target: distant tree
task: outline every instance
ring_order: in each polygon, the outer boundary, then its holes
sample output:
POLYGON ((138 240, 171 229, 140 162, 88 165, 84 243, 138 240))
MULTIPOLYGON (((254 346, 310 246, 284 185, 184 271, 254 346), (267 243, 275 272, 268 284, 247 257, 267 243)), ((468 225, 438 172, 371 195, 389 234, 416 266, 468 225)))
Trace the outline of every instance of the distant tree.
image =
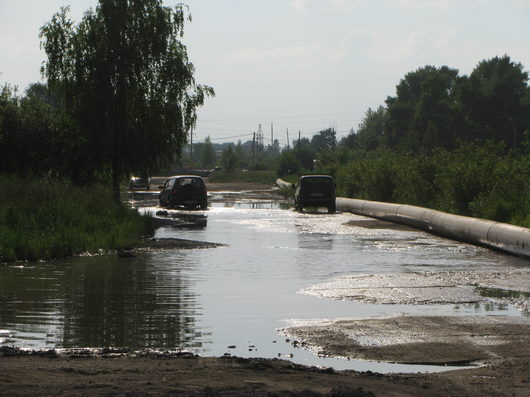
POLYGON ((53 102, 50 95, 48 88, 46 84, 40 83, 32 83, 27 88, 25 93, 27 98, 36 98, 44 102, 52 103, 53 102))
POLYGON ((237 159, 239 159, 239 163, 238 166, 243 167, 247 167, 250 162, 250 156, 245 152, 245 148, 243 144, 242 145, 241 140, 238 140, 238 141, 235 148, 235 154, 237 159))
POLYGON ((200 155, 200 158, 201 166, 209 168, 214 166, 215 164, 215 151, 211 142, 211 140, 209 136, 207 136, 204 141, 200 155))
POLYGON ((40 30, 41 44, 47 56, 42 71, 52 95, 62 102, 78 126, 78 139, 84 149, 78 153, 71 176, 75 183, 88 183, 99 173, 110 172, 115 198, 119 200, 119 184, 121 179, 132 172, 145 172, 171 161, 186 142, 188 133, 196 121, 196 109, 203 104, 205 97, 214 94, 213 88, 195 84, 193 66, 188 59, 186 47, 180 41, 187 16, 183 4, 172 8, 163 6, 161 0, 99 0, 97 7, 86 12, 79 24, 75 25, 67 16, 68 8, 63 8, 40 30))
POLYGON ((280 156, 277 161, 276 166, 276 175, 279 177, 283 177, 289 175, 296 175, 301 172, 302 166, 295 153, 295 151, 291 150, 285 150, 280 156))
POLYGON ((459 135, 465 130, 463 117, 458 100, 458 93, 457 86, 459 82, 458 71, 445 66, 438 68, 431 66, 426 66, 408 74, 400 82, 396 88, 396 96, 386 98, 388 116, 386 118, 385 132, 388 136, 387 142, 391 147, 395 147, 416 152, 423 149, 431 150, 437 147, 452 148, 456 143, 456 138, 465 136, 459 135))
POLYGON ((335 129, 330 128, 320 131, 311 138, 311 143, 316 151, 320 151, 332 149, 337 146, 336 133, 335 129))
POLYGON ((530 128, 530 97, 528 83, 528 72, 524 71, 522 65, 511 61, 510 57, 504 56, 481 61, 468 77, 462 83, 460 97, 466 116, 471 122, 471 128, 474 138, 491 139, 498 141, 504 141, 509 148, 517 144, 517 139, 522 140, 523 132, 530 128))
POLYGON ((292 144, 293 152, 296 156, 302 167, 308 170, 313 170, 313 162, 316 157, 316 152, 314 147, 309 139, 304 137, 299 140, 293 140, 292 144))
POLYGON ((272 143, 272 145, 269 145, 268 150, 271 157, 272 158, 274 158, 278 156, 280 152, 280 145, 278 139, 274 139, 274 140, 272 143))
POLYGON ((374 150, 384 145, 386 136, 385 133, 385 128, 386 108, 380 105, 377 110, 368 109, 358 127, 357 131, 351 130, 349 134, 340 141, 341 146, 368 151, 374 150))
POLYGON ((231 172, 235 170, 237 162, 237 159, 233 149, 233 144, 229 144, 226 149, 224 149, 221 156, 221 160, 223 165, 227 171, 231 172))

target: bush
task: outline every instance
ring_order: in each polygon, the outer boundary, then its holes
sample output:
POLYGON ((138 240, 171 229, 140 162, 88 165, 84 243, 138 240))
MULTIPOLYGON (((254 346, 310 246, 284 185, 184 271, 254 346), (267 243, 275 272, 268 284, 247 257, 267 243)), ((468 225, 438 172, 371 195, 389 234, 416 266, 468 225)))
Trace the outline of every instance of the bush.
POLYGON ((300 162, 296 156, 292 151, 287 151, 281 155, 277 161, 276 168, 276 176, 280 178, 289 175, 296 175, 301 172, 302 168, 303 168, 300 162))
POLYGON ((338 195, 363 199, 401 203, 421 206, 462 215, 488 219, 530 227, 530 154, 521 154, 515 157, 506 153, 502 145, 487 143, 482 145, 464 144, 452 152, 440 149, 429 154, 425 153, 412 155, 380 150, 354 159, 343 165, 335 164, 338 195))

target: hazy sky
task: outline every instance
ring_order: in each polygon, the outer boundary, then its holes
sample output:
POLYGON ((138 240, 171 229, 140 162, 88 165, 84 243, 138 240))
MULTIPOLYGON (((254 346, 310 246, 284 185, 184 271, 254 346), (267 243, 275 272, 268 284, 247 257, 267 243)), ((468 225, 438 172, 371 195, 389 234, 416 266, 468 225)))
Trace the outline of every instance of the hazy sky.
MULTIPOLYGON (((188 53, 195 66, 197 83, 214 86, 217 97, 208 100, 200 111, 193 141, 202 141, 208 134, 214 142, 248 140, 261 123, 267 145, 273 123, 274 138, 286 145, 287 128, 291 142, 300 133, 308 138, 322 129, 334 127, 339 138, 357 127, 367 109, 383 105, 386 98, 395 94, 395 87, 406 73, 426 65, 440 66, 445 65, 458 69, 461 74, 469 74, 479 61, 506 54, 514 61, 522 63, 528 72, 530 68, 530 0, 185 0, 194 20, 186 26, 184 40, 188 46, 188 53)), ((45 55, 39 48, 38 30, 62 5, 71 5, 71 18, 79 22, 83 11, 98 4, 96 0, 0 0, 0 82, 18 86, 22 92, 30 82, 40 81, 39 69, 45 55)), ((180 2, 165 0, 166 6, 180 2)))

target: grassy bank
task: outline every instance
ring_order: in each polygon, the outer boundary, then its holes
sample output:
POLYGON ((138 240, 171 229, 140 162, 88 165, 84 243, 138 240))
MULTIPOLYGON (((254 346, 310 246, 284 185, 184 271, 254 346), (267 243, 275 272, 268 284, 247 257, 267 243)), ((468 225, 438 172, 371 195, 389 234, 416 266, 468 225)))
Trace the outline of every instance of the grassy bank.
POLYGON ((49 260, 102 249, 118 249, 138 243, 142 235, 151 232, 151 222, 149 218, 139 215, 136 211, 125 206, 116 204, 113 200, 111 190, 100 186, 78 188, 62 182, 38 180, 28 180, 14 177, 0 176, 0 262, 23 260, 49 260))

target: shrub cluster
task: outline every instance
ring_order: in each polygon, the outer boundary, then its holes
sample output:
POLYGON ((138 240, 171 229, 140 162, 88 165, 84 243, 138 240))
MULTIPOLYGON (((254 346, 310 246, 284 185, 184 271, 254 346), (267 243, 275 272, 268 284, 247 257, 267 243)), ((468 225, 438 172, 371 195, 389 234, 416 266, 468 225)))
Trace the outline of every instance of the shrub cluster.
POLYGON ((530 227, 530 153, 519 155, 507 154, 501 144, 466 144, 452 151, 438 149, 430 153, 410 154, 381 150, 365 154, 342 165, 329 166, 325 171, 336 175, 338 186, 338 194, 349 197, 422 206, 452 213, 504 222, 530 227))

